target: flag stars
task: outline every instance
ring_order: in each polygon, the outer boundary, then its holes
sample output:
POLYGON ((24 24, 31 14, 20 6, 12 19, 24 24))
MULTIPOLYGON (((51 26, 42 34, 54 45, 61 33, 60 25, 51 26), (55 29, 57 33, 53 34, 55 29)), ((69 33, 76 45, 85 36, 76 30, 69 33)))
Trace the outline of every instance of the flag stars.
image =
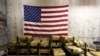
POLYGON ((41 18, 41 11, 40 7, 29 6, 25 5, 24 8, 24 16, 25 14, 24 18, 25 16, 25 21, 38 22, 40 22, 41 18))

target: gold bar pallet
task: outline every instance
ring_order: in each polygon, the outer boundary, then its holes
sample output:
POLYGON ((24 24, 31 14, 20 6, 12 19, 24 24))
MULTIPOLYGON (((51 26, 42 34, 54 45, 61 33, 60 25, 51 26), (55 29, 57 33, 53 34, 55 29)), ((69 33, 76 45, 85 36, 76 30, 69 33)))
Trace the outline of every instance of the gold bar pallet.
MULTIPOLYGON (((79 56, 83 55, 84 56, 88 56, 86 55, 87 53, 87 47, 86 43, 85 43, 83 51, 85 52, 77 53, 72 53, 75 51, 73 50, 68 49, 72 47, 65 46, 65 40, 62 38, 61 37, 57 39, 58 38, 54 39, 56 38, 51 38, 51 37, 47 40, 41 40, 37 39, 39 40, 35 39, 32 40, 33 36, 32 38, 27 38, 29 37, 24 38, 24 41, 20 40, 20 38, 18 37, 16 37, 16 44, 13 45, 14 41, 11 46, 8 46, 8 56, 13 56, 11 55, 20 56, 24 56, 22 55, 27 56, 32 56, 30 55, 37 56, 79 56), (60 44, 57 44, 58 43, 60 44)), ((72 43, 74 43, 75 39, 74 41, 74 37, 72 40, 72 43)))
MULTIPOLYGON (((41 46, 40 42, 39 44, 37 44, 36 46, 30 46, 31 43, 28 41, 28 37, 26 37, 26 44, 23 44, 24 46, 21 46, 20 40, 19 40, 19 37, 16 37, 16 45, 12 47, 10 47, 8 46, 8 56, 10 55, 16 55, 19 56, 19 55, 25 55, 26 56, 27 55, 27 56, 34 55, 34 56, 52 56, 53 54, 52 54, 52 47, 51 48, 50 41, 49 41, 49 45, 45 47, 45 46, 41 46), (15 49, 15 50, 14 49, 15 49), (46 49, 46 50, 45 50, 46 49), (45 50, 45 51, 44 50, 45 50)), ((41 41, 41 43, 44 41, 41 41)))
MULTIPOLYGON (((62 42, 62 48, 66 54, 66 56, 88 56, 86 55, 87 53, 87 44, 85 42, 84 47, 83 51, 82 51, 78 53, 79 52, 75 53, 73 53, 77 51, 76 50, 72 50, 76 47, 78 46, 75 46, 75 42, 74 44, 75 38, 73 37, 71 41, 71 43, 66 45, 66 42, 63 37, 62 42), (71 48, 73 49, 70 49, 71 48)), ((77 48, 75 49, 79 49, 81 48, 77 48)), ((67 40, 67 42, 68 42, 68 41, 67 40)))

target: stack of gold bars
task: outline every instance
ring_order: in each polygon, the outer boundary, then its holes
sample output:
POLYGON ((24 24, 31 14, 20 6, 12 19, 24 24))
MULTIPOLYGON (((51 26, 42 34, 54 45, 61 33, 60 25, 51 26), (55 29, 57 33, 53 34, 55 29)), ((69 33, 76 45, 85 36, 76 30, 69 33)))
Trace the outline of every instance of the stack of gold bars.
POLYGON ((53 51, 54 55, 53 53, 53 56, 66 56, 65 51, 64 53, 63 49, 59 48, 54 48, 53 51))
POLYGON ((27 44, 28 46, 29 44, 30 50, 32 53, 37 52, 38 54, 45 53, 49 53, 50 55, 51 48, 53 53, 52 55, 55 56, 67 56, 66 51, 70 51, 71 54, 80 54, 84 56, 85 53, 86 55, 87 56, 100 56, 100 51, 98 51, 95 49, 91 48, 87 46, 87 48, 84 42, 79 40, 75 40, 73 37, 69 36, 64 36, 63 34, 63 36, 52 35, 52 38, 51 36, 52 39, 45 39, 47 40, 43 39, 33 39, 33 37, 31 36, 20 36, 18 37, 18 41, 10 41, 9 43, 9 47, 8 48, 9 52, 16 52, 17 48, 16 47, 18 43, 19 47, 26 47, 26 48, 19 48, 19 52, 22 53, 27 53, 27 44), (37 51, 38 46, 39 48, 37 51), (63 38, 61 39, 61 36, 63 38), (64 45, 62 45, 63 42, 64 45), (63 40, 64 41, 60 41, 62 40, 63 40), (65 51, 64 49, 65 47, 65 51), (60 46, 61 45, 63 46, 60 46), (58 47, 59 46, 61 47, 58 47))
POLYGON ((52 37, 51 46, 53 47, 57 47, 61 45, 61 41, 60 43, 61 40, 59 35, 52 35, 51 39, 52 37))
POLYGON ((40 43, 40 40, 38 39, 34 39, 36 40, 33 40, 30 44, 31 47, 37 47, 35 48, 31 48, 31 51, 33 53, 35 53, 39 51, 37 49, 40 43))
POLYGON ((5 27, 4 18, 4 13, 3 15, 2 11, 0 11, 0 28, 4 28, 5 27))
POLYGON ((40 40, 38 39, 34 40, 30 43, 30 46, 35 47, 33 46, 38 46, 38 45, 40 42, 40 40))
POLYGON ((19 47, 26 47, 26 48, 22 48, 18 49, 20 50, 20 53, 27 53, 27 46, 28 44, 29 46, 30 42, 32 42, 33 39, 32 36, 19 36, 18 39, 19 47))
MULTIPOLYGON (((27 45, 28 43, 29 45, 33 38, 31 37, 33 36, 19 36, 18 39, 18 41, 13 41, 9 42, 9 44, 8 48, 9 52, 17 52, 17 46, 20 47, 27 47, 27 45)), ((19 48, 20 53, 26 53, 27 51, 27 49, 25 48, 19 48)))
POLYGON ((8 48, 9 52, 12 52, 10 53, 15 52, 16 52, 16 41, 10 41, 9 43, 9 47, 8 48))
MULTIPOLYGON (((73 41, 73 37, 69 36, 62 36, 64 39, 65 49, 70 51, 71 54, 79 54, 85 52, 79 47, 81 44, 83 47, 83 42, 82 44, 80 43, 75 43, 76 40, 74 39, 73 41), (80 45, 78 46, 76 45, 80 45)), ((80 40, 80 42, 81 42, 81 41, 80 40)))
POLYGON ((40 44, 39 54, 40 52, 40 54, 43 53, 49 53, 50 52, 49 45, 49 41, 47 40, 42 40, 40 44), (43 48, 42 49, 42 47, 43 47, 43 48))

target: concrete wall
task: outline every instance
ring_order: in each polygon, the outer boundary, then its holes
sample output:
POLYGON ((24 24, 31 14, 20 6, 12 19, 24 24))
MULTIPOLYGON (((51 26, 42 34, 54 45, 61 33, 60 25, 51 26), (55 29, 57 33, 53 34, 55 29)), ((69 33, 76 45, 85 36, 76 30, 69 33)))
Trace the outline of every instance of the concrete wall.
POLYGON ((100 19, 99 21, 100 16, 99 11, 100 13, 99 9, 100 9, 99 7, 100 5, 97 4, 99 3, 95 2, 100 0, 85 0, 87 1, 83 0, 85 1, 80 0, 82 1, 78 0, 73 0, 75 1, 71 1, 70 4, 69 18, 70 22, 70 29, 69 27, 70 31, 70 35, 76 36, 77 37, 81 37, 79 36, 83 37, 81 36, 86 37, 99 37, 100 36, 99 27, 100 29, 99 25, 100 19))
POLYGON ((100 37, 100 3, 99 5, 100 0, 70 0, 70 4, 69 2, 70 6, 70 7, 69 11, 70 9, 69 14, 69 20, 70 24, 69 22, 69 27, 70 31, 69 29, 69 35, 74 36, 78 39, 80 39, 88 43, 88 44, 92 44, 92 41, 95 39, 93 38, 100 37))
POLYGON ((23 14, 22 7, 23 9, 22 5, 22 1, 20 0, 21 1, 17 0, 7 0, 7 5, 8 17, 7 15, 8 19, 8 34, 9 40, 15 40, 15 39, 18 35, 22 35, 23 33, 23 16, 22 12, 23 14))

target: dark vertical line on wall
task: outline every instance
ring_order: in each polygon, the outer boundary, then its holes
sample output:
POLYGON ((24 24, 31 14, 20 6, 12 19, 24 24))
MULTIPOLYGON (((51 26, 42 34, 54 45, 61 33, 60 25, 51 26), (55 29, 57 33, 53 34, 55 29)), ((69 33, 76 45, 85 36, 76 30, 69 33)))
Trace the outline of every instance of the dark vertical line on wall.
MULTIPOLYGON (((8 34, 8 24, 7 20, 8 22, 7 16, 8 12, 7 11, 7 0, 5 0, 5 17, 6 21, 5 19, 6 27, 6 40, 7 50, 7 54, 8 52, 8 41, 9 43, 8 34)), ((8 54, 7 55, 8 56, 8 54)))

